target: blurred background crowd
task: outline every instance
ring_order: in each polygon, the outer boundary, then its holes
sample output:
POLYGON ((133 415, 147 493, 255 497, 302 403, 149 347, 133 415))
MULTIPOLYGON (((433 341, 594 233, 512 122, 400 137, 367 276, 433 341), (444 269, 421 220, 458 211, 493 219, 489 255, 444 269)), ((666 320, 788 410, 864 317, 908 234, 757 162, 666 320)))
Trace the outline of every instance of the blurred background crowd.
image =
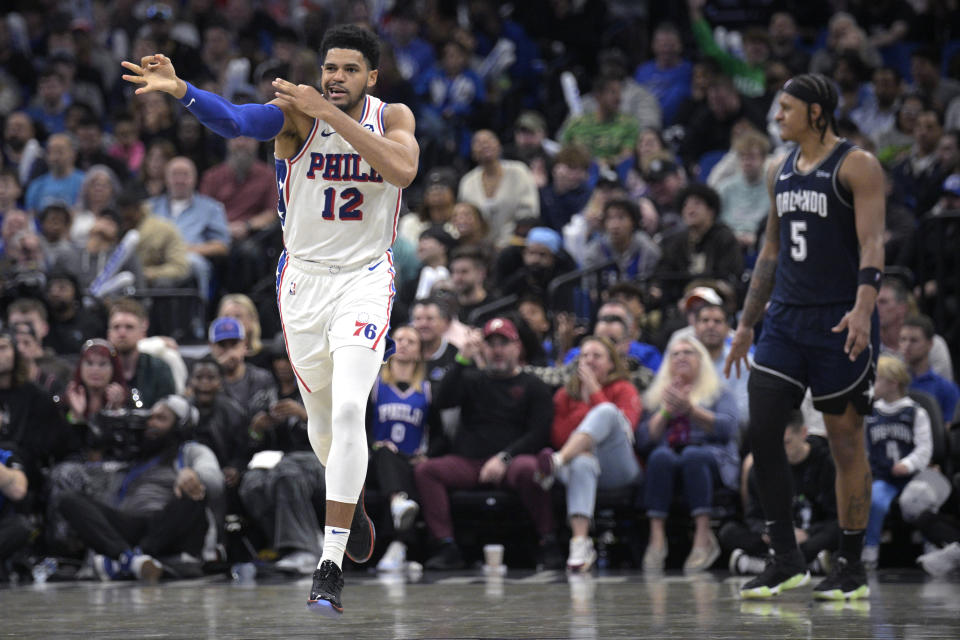
MULTIPOLYGON (((162 51, 184 79, 237 103, 270 101, 274 77, 317 86, 320 76, 319 43, 329 25, 354 22, 380 35, 384 47, 375 95, 414 110, 421 153, 419 177, 405 194, 396 243, 397 292, 392 323, 399 347, 370 399, 371 487, 381 492, 389 540, 448 569, 464 562, 445 510, 451 470, 426 463, 453 454, 479 460, 504 449, 518 472, 504 480, 531 514, 540 564, 563 564, 557 541, 571 538, 568 566, 594 552, 585 545, 596 506, 572 489, 619 490, 650 522, 648 551, 633 563, 662 568, 667 552, 663 526, 681 469, 706 468, 707 482, 681 482, 675 496, 694 525, 687 568, 708 568, 722 549, 738 572, 765 553, 745 452, 746 384, 718 375, 770 208, 765 176, 787 153, 774 120, 778 90, 791 75, 814 71, 831 77, 839 89, 838 132, 882 160, 887 198, 886 273, 878 308, 890 387, 882 410, 910 423, 918 452, 902 468, 876 461, 875 476, 888 483, 879 518, 918 476, 934 500, 904 509, 916 542, 954 554, 928 562, 933 568, 960 566, 960 531, 951 477, 957 397, 954 363, 960 356, 960 13, 956 0, 693 0, 665 3, 636 0, 30 0, 9 0, 0 9, 0 311, 0 575, 15 576, 44 556, 71 559, 102 576, 156 577, 158 569, 188 573, 237 554, 224 543, 232 525, 289 571, 308 566, 317 553, 318 514, 283 505, 322 504, 322 479, 305 435, 305 415, 284 349, 275 302, 275 263, 282 247, 272 146, 245 137, 224 141, 163 93, 134 96, 118 62, 162 51), (463 390, 466 362, 482 374, 507 355, 528 377, 534 416, 473 415, 482 403, 463 390), (627 461, 599 457, 598 469, 573 462, 601 441, 630 454, 627 461), (630 424, 610 433, 589 410, 612 402, 630 424), (476 443, 462 433, 502 423, 501 443, 476 443), (693 406, 706 407, 721 428, 699 429, 693 406), (902 413, 899 401, 911 396, 928 421, 902 413), (654 419, 664 407, 687 420, 665 425, 654 419), (586 448, 575 437, 593 415, 586 448), (567 513, 569 530, 543 512, 567 513), (554 401, 537 405, 540 384, 554 401)), ((796 418, 799 466, 811 455, 829 465, 815 411, 796 418)), ((836 523, 828 499, 811 512, 836 523)), ((805 549, 812 564, 829 544, 805 549)), ((879 529, 867 548, 891 539, 879 529)))

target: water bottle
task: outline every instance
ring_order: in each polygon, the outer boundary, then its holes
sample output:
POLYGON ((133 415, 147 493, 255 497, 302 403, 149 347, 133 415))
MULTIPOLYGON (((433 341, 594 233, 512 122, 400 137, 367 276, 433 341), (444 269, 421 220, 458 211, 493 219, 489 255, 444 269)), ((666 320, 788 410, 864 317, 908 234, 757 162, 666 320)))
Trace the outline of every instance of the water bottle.
POLYGON ((231 565, 231 577, 234 584, 243 585, 250 585, 255 582, 257 571, 256 565, 251 562, 244 562, 231 565))
POLYGON ((36 564, 32 569, 32 575, 35 584, 43 584, 47 582, 50 576, 54 575, 58 568, 58 562, 55 558, 47 557, 36 564))

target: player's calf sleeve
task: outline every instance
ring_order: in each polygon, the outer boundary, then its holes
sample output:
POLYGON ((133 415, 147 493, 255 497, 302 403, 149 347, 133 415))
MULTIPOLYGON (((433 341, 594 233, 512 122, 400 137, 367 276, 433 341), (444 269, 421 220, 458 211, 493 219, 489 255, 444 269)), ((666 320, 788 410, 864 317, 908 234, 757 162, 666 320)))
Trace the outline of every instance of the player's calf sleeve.
POLYGON ((790 414, 796 405, 798 389, 789 383, 755 370, 751 374, 748 386, 750 409, 750 443, 754 458, 754 471, 757 475, 759 493, 773 548, 778 552, 786 552, 796 548, 792 518, 793 489, 792 478, 784 447, 784 435, 790 414))
POLYGON ((364 484, 368 459, 365 418, 367 399, 381 364, 381 357, 378 352, 365 347, 355 346, 344 346, 333 352, 334 372, 332 387, 333 410, 332 432, 333 436, 326 468, 326 483, 327 499, 339 502, 356 503, 364 484))

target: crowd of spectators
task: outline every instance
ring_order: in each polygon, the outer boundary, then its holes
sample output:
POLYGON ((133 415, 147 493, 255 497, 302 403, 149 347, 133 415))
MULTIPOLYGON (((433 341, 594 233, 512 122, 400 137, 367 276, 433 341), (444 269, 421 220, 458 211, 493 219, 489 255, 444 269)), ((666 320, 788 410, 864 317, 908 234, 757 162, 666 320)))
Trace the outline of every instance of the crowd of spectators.
MULTIPOLYGON (((834 0, 650 3, 615 0, 410 0, 308 3, 245 0, 43 1, 4 3, 0 21, 0 577, 18 576, 44 555, 76 560, 80 571, 103 578, 195 575, 204 564, 227 560, 225 523, 240 518, 258 548, 272 550, 278 571, 311 573, 321 547, 322 472, 306 437, 306 414, 284 349, 272 288, 281 235, 271 147, 248 138, 220 139, 162 93, 134 96, 118 63, 162 51, 184 79, 238 102, 268 102, 273 78, 318 84, 317 45, 328 26, 351 21, 378 33, 385 45, 375 95, 412 107, 422 152, 419 177, 404 199, 394 251, 398 292, 391 320, 399 351, 385 366, 369 403, 370 487, 385 497, 384 568, 398 568, 425 528, 429 569, 463 567, 450 491, 497 487, 516 493, 539 545, 531 562, 586 570, 598 559, 590 534, 599 491, 628 488, 649 525, 642 567, 652 572, 672 563, 669 519, 679 514, 693 523, 685 568, 703 571, 725 553, 735 573, 755 573, 767 550, 747 446, 746 377, 729 381, 719 373, 770 207, 765 176, 787 153, 774 120, 778 90, 791 75, 812 71, 829 75, 839 88, 838 132, 879 157, 885 169, 887 274, 878 303, 884 359, 867 436, 876 480, 865 561, 884 564, 879 551, 886 513, 909 520, 932 546, 921 564, 933 573, 960 564, 949 450, 936 446, 959 416, 954 364, 960 356, 960 56, 960 17, 949 2, 905 3, 834 0), (717 503, 731 496, 735 505, 718 520, 717 503), (920 482, 936 497, 917 507, 920 482)), ((812 568, 825 571, 836 525, 831 462, 814 411, 796 414, 784 442, 798 485, 797 537, 812 568)))

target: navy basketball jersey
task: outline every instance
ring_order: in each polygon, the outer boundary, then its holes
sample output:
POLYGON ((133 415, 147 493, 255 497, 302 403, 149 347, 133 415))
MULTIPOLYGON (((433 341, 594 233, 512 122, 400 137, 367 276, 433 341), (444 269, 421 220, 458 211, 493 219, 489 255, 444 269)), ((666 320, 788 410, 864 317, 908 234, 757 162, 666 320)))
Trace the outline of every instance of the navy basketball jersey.
POLYGON ((777 174, 774 188, 776 212, 779 219, 779 238, 780 242, 775 285, 770 300, 789 305, 824 305, 853 302, 856 298, 859 263, 859 243, 856 232, 852 193, 839 183, 838 173, 843 159, 856 147, 842 139, 821 163, 805 174, 796 169, 799 146, 789 154, 777 174))
POLYGON ((420 388, 409 387, 406 391, 402 391, 395 386, 378 379, 373 391, 373 441, 389 440, 394 443, 402 454, 413 455, 425 451, 425 443, 424 433, 430 402, 430 382, 424 381, 420 388))
POLYGON ((913 428, 916 409, 912 403, 907 405, 896 405, 888 411, 884 411, 875 405, 873 414, 865 419, 865 429, 870 465, 875 478, 889 480, 900 480, 892 475, 891 470, 893 465, 914 450, 914 433, 913 428))

